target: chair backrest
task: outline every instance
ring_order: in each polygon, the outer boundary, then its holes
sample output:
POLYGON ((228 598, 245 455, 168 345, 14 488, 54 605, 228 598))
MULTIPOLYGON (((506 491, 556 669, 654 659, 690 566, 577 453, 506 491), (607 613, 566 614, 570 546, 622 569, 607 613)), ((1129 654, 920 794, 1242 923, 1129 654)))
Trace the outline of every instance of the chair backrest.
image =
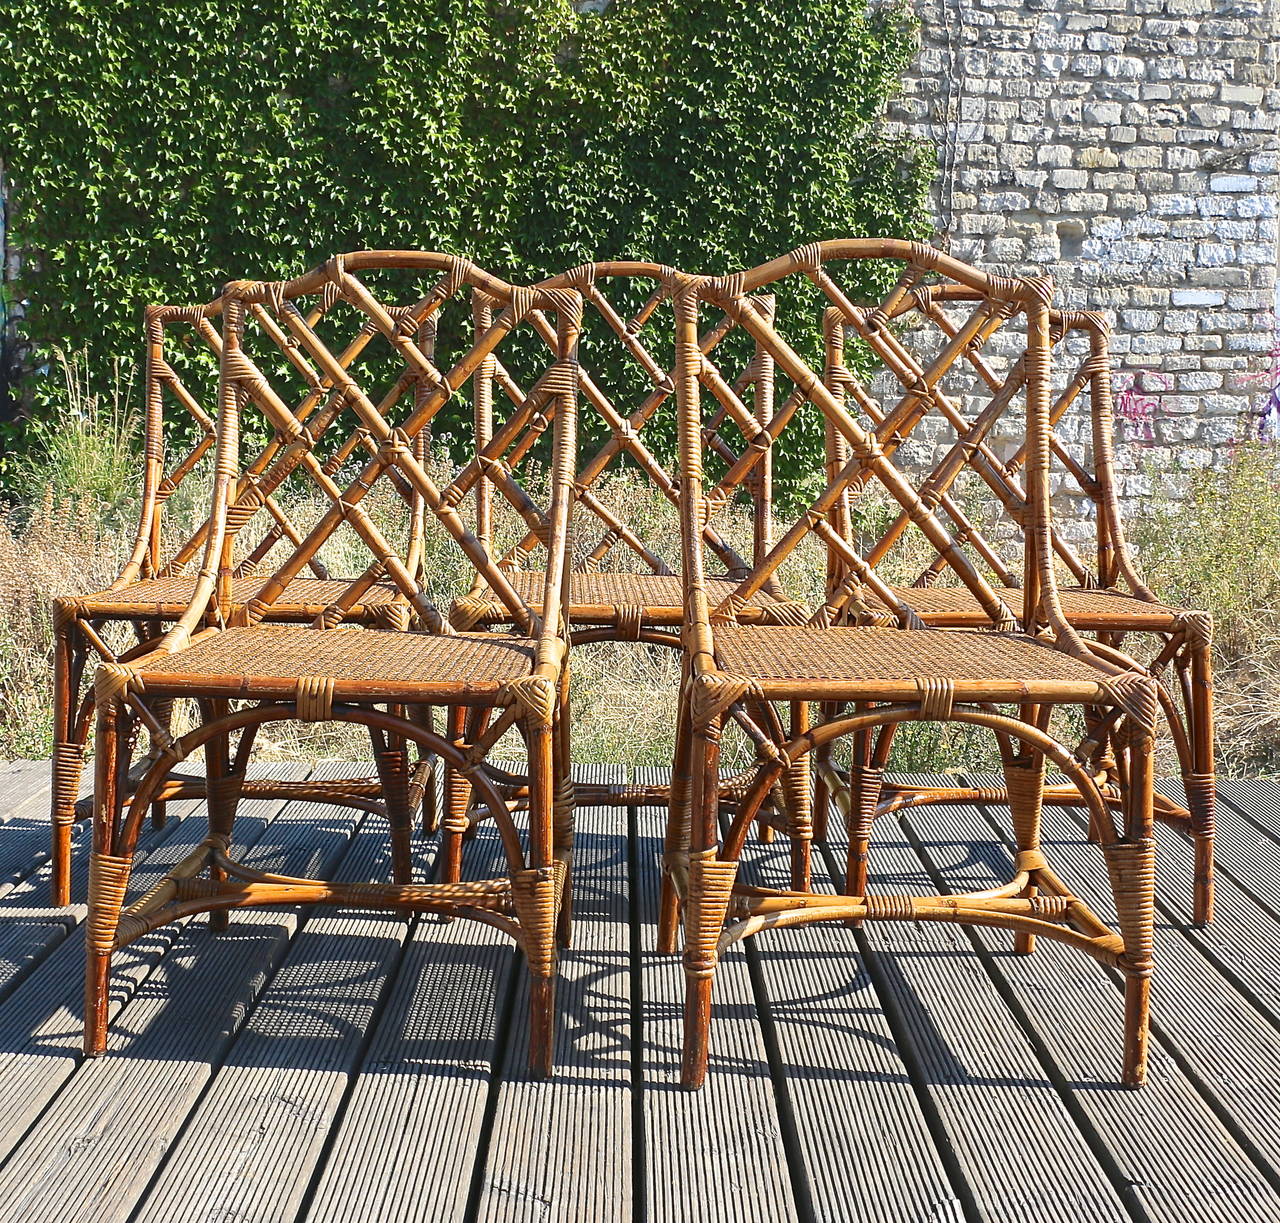
POLYGON ((210 357, 213 370, 221 350, 220 323, 221 301, 191 307, 149 305, 144 312, 145 353, 144 378, 144 467, 139 519, 131 555, 112 588, 171 572, 163 544, 165 506, 180 485, 204 464, 211 464, 216 441, 216 383, 204 388, 196 387, 191 373, 183 374, 169 361, 174 349, 189 344, 210 357), (165 459, 170 436, 182 439, 177 453, 165 459), (173 425, 175 416, 195 429, 173 425))
MULTIPOLYGON (((1053 347, 1053 387, 1049 411, 1051 478, 1070 488, 1073 499, 1089 502, 1092 514, 1075 516, 1070 536, 1058 523, 1050 523, 1051 542, 1058 565, 1079 587, 1115 589, 1122 585, 1139 598, 1155 600, 1139 575, 1127 543, 1119 509, 1114 458, 1114 418, 1109 321, 1100 312, 1055 310, 1050 311, 1050 340, 1053 347), (1092 561, 1080 552, 1079 543, 1091 531, 1094 554, 1092 561)), ((1018 438, 1011 452, 994 464, 987 453, 973 452, 962 467, 949 470, 936 486, 945 493, 963 469, 978 475, 1003 511, 1002 521, 1017 525, 1017 509, 1025 497, 1019 474, 1027 461, 1025 438, 1018 438)), ((918 293, 906 309, 917 309, 950 336, 957 330, 956 309, 971 309, 980 296, 966 286, 951 284, 932 287, 927 294, 918 293)), ((976 385, 995 395, 1007 379, 995 371, 980 351, 969 349, 964 353, 976 385)), ((930 585, 947 567, 939 554, 917 575, 915 585, 930 585)), ((835 310, 829 320, 828 353, 838 352, 845 329, 835 310)), ((1025 373, 1017 363, 1011 373, 1015 386, 1021 386, 1025 373)), ((1016 571, 1004 569, 1008 585, 1018 585, 1016 571)), ((983 544, 998 555, 1002 541, 994 540, 983 544)))
MULTIPOLYGON (((646 540, 649 524, 632 522, 599 491, 605 475, 629 465, 675 508, 679 502, 679 483, 674 471, 674 435, 664 410, 675 389, 670 298, 673 268, 628 260, 586 264, 541 282, 542 287, 569 287, 582 293, 584 307, 580 400, 586 410, 580 423, 583 437, 603 438, 579 462, 574 491, 581 520, 594 520, 577 548, 576 566, 584 572, 597 571, 611 559, 619 568, 671 574, 670 559, 655 551, 646 540)), ((735 459, 743 446, 740 430, 732 427, 741 419, 766 420, 772 414, 772 361, 757 343, 741 370, 726 374, 717 361, 733 359, 721 343, 736 325, 723 315, 698 338, 703 357, 700 376, 717 406, 704 425, 704 443, 735 459)), ((772 456, 767 454, 754 467, 746 488, 751 500, 753 560, 761 558, 769 547, 772 497, 772 456)), ((747 572, 751 563, 713 526, 708 526, 706 543, 726 571, 737 576, 747 572)), ((488 385, 476 404, 492 404, 494 388, 519 395, 501 365, 477 375, 488 385)), ((503 556, 503 566, 520 568, 537 541, 530 532, 503 556)), ((756 303, 771 317, 773 300, 765 296, 756 303)), ((477 429, 486 428, 478 414, 477 429)))
POLYGON ((548 609, 561 607, 576 424, 577 350, 582 298, 572 289, 532 289, 510 285, 457 257, 421 252, 366 252, 340 256, 291 282, 232 282, 223 293, 216 469, 212 502, 195 596, 165 647, 178 648, 204 619, 253 623, 263 617, 296 577, 339 532, 349 532, 369 561, 316 622, 330 628, 380 579, 393 583, 406 616, 430 632, 452 631, 422 584, 419 564, 424 519, 433 520, 507 608, 515 624, 536 637, 543 621, 504 577, 482 514, 469 524, 458 509, 483 480, 507 499, 548 552, 548 609), (423 439, 445 405, 468 389, 476 397, 476 371, 517 349, 528 388, 492 433, 463 440, 466 462, 447 483, 438 486, 424 458, 423 439), (550 426, 552 430, 550 494, 533 494, 508 463, 509 452, 525 453, 550 426), (403 500, 408 510, 408 539, 395 547, 365 503, 375 490, 403 500), (319 506, 305 531, 283 521, 271 508, 281 489, 303 490, 319 506), (253 599, 240 607, 232 597, 231 582, 247 561, 266 577, 253 599), (241 433, 264 433, 270 440, 250 464, 241 464, 241 433), (438 366, 434 343, 446 330, 459 350, 446 370, 438 366), (245 553, 240 537, 250 522, 269 524, 265 535, 245 553), (520 331, 537 343, 516 344, 520 331))
MULTIPOLYGON (((211 527, 207 517, 175 545, 166 544, 165 513, 168 503, 184 482, 189 486, 211 478, 216 443, 217 381, 222 348, 221 320, 223 301, 222 297, 198 306, 149 305, 145 313, 145 371, 144 476, 139 521, 131 556, 112 588, 119 588, 141 578, 178 576, 200 558, 211 527), (169 359, 180 350, 185 356, 181 369, 169 359)), ((270 497, 261 504, 262 518, 271 520, 255 550, 236 566, 239 575, 251 575, 258 560, 282 539, 300 539, 299 530, 276 500, 270 497)), ((280 449, 279 438, 273 438, 246 460, 237 486, 240 491, 268 468, 280 449)), ((300 420, 312 415, 324 396, 311 387, 294 409, 300 420)), ((315 327, 338 299, 330 293, 317 301, 307 316, 308 325, 315 327)), ((321 557, 312 557, 308 566, 318 579, 330 577, 321 557)), ((424 350, 430 353, 434 323, 429 320, 422 338, 424 350)), ((416 507, 414 523, 421 524, 421 507, 416 507)))
POLYGON ((684 277, 675 290, 686 601, 693 621, 732 620, 805 540, 815 536, 825 550, 828 578, 825 603, 812 614, 812 623, 883 622, 885 607, 900 626, 921 623, 906 594, 896 591, 879 570, 907 530, 918 533, 973 596, 994 628, 1036 632, 1047 627, 1079 645, 1060 609, 1054 575, 1048 474, 1051 281, 988 275, 926 246, 899 240, 859 239, 812 244, 750 271, 720 279, 684 277), (807 411, 817 409, 828 437, 825 488, 787 528, 731 595, 710 604, 704 580, 700 534, 746 474, 746 462, 727 469, 710 485, 707 451, 702 441, 696 337, 699 305, 705 301, 724 311, 768 352, 790 392, 751 450, 762 454, 807 411), (1015 510, 1025 539, 1022 561, 1014 574, 984 543, 965 513, 944 491, 949 473, 974 459, 1001 467, 986 442, 991 430, 1025 400, 1025 495, 1015 510), (825 368, 817 372, 800 352, 813 346, 814 312, 769 322, 750 299, 786 276, 807 276, 824 298, 825 368), (970 417, 948 392, 968 354, 979 354, 999 333, 1004 352, 1017 354, 1003 378, 995 378, 986 405, 970 417), (855 304, 834 274, 840 263, 875 259, 898 274, 892 288, 874 305, 855 304), (923 479, 901 451, 919 424, 931 415, 948 426, 952 438, 941 459, 923 479), (860 542, 851 525, 860 500, 872 486, 881 489, 900 510, 899 521, 868 543, 860 542), (890 376, 894 402, 881 402, 842 359, 847 331, 890 376), (963 320, 941 329, 925 308, 941 285, 961 285, 972 297, 963 320), (1011 608, 998 592, 1011 576, 1023 595, 1011 608))

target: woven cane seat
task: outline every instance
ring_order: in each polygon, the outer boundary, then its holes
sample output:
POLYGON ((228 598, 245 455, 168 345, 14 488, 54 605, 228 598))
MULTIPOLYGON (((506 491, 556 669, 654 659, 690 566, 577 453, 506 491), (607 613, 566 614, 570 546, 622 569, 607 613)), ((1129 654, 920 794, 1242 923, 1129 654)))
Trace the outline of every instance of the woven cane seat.
POLYGON ((1030 636, 1003 632, 930 629, 908 630, 869 627, 731 626, 717 628, 714 633, 716 658, 723 671, 752 680, 776 684, 818 681, 889 683, 947 679, 957 682, 1002 682, 1029 684, 1041 681, 1094 684, 1105 677, 1097 668, 1030 636))
MULTIPOLYGON (((124 618, 177 619, 186 610, 195 589, 195 576, 173 576, 143 580, 116 590, 104 590, 67 600, 81 608, 84 615, 124 618)), ((268 619, 311 619, 339 599, 353 579, 295 578, 267 613, 268 619)), ((376 584, 362 595, 351 618, 359 618, 360 608, 391 604, 399 591, 392 583, 384 581, 376 584)), ((268 579, 258 576, 232 579, 232 602, 242 606, 256 595, 268 579)))
POLYGON ((149 676, 175 677, 194 688, 243 689, 246 695, 290 689, 301 676, 331 677, 337 684, 378 685, 392 695, 416 687, 454 685, 472 691, 491 691, 532 671, 537 644, 526 638, 496 634, 465 634, 442 636, 354 627, 319 630, 301 626, 259 625, 215 632, 172 654, 153 654, 133 665, 145 688, 149 676))
MULTIPOLYGON (((1064 614, 1072 625, 1083 630, 1126 629, 1171 630, 1182 610, 1161 604, 1145 601, 1119 591, 1060 586, 1059 595, 1064 614)), ((971 593, 965 586, 933 586, 929 587, 896 587, 895 592, 916 611, 925 622, 943 627, 987 626, 990 622, 971 593)), ((1021 607, 1023 592, 1017 589, 997 589, 996 593, 1016 613, 1021 607)), ((867 600, 874 605, 880 602, 871 595, 867 600)))
MULTIPOLYGON (((616 608, 641 608, 641 619, 648 624, 679 625, 683 617, 683 587, 681 576, 628 572, 574 572, 569 576, 570 620, 579 623, 614 623, 616 608)), ((546 573, 539 570, 521 570, 508 573, 512 586, 531 608, 540 612, 546 573)), ((732 593, 740 581, 725 576, 707 577, 706 584, 712 605, 732 593)), ((491 591, 486 590, 481 596, 489 605, 482 614, 480 623, 504 622, 510 616, 491 591)), ((780 602, 771 594, 762 590, 747 606, 760 608, 780 602)))

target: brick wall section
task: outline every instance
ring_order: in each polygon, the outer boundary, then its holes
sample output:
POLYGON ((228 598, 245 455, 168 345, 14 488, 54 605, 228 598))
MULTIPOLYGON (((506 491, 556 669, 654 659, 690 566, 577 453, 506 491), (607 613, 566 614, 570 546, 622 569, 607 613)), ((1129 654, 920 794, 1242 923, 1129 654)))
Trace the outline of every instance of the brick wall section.
POLYGON ((1136 418, 1121 428, 1122 495, 1143 500, 1158 486, 1175 496, 1186 486, 1185 470, 1223 462, 1232 440, 1256 428, 1276 350, 1277 191, 1280 184, 1280 0, 1088 0, 914 0, 923 25, 921 53, 890 118, 937 146, 941 172, 935 199, 939 228, 950 231, 953 254, 1004 271, 1052 273, 1067 306, 1106 310, 1114 321, 1122 410, 1136 418))

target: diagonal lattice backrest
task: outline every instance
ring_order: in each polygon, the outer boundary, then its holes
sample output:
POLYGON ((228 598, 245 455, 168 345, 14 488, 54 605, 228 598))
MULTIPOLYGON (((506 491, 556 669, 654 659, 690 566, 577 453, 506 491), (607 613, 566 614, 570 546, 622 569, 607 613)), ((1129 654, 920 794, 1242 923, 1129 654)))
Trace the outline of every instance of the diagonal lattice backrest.
POLYGON ((168 502, 185 482, 197 483, 202 468, 211 468, 215 445, 216 389, 216 365, 222 347, 219 330, 220 300, 206 305, 189 307, 151 305, 145 312, 144 470, 139 523, 130 557, 114 586, 122 587, 140 579, 163 575, 173 571, 166 545, 165 512, 168 502), (182 373, 175 366, 175 351, 195 350, 195 360, 188 360, 182 373))
POLYGON ((881 621, 886 605, 899 625, 919 624, 919 616, 881 570, 890 551, 910 530, 942 557, 953 578, 967 586, 995 627, 1034 629, 1048 620, 1061 625, 1051 567, 1047 487, 1048 283, 984 275, 927 247, 891 240, 859 240, 813 245, 749 272, 716 280, 689 278, 678 293, 681 381, 681 459, 700 484, 692 512, 701 520, 713 517, 735 483, 745 478, 744 464, 717 474, 705 448, 691 435, 698 416, 698 356, 692 348, 698 304, 706 301, 723 310, 769 352, 788 394, 754 450, 759 455, 807 413, 817 412, 828 440, 823 490, 795 519, 732 595, 707 610, 712 618, 731 619, 802 544, 816 538, 826 555, 827 598, 813 618, 820 623, 881 621), (987 443, 990 432, 1024 400, 1035 405, 1021 426, 1027 439, 1028 485, 1018 515, 1030 541, 1018 573, 1012 573, 946 490, 950 466, 970 459, 1001 465, 987 443), (770 323, 748 297, 797 272, 808 278, 826 301, 822 372, 800 354, 813 349, 814 311, 770 323), (986 405, 971 416, 961 407, 948 382, 998 334, 1021 354, 991 387, 986 405), (898 270, 896 284, 874 305, 857 304, 841 286, 837 272, 843 260, 891 261, 898 270), (952 435, 942 460, 922 478, 904 450, 920 423, 931 417, 944 422, 952 435), (940 278, 968 288, 975 299, 955 326, 939 327, 927 310, 940 278), (877 538, 859 540, 850 525, 873 489, 886 495, 899 519, 877 538), (848 334, 887 372, 892 394, 878 396, 842 359, 848 334), (1011 608, 999 594, 1009 577, 1025 589, 1024 598, 1011 608))
MULTIPOLYGON (((646 536, 649 523, 632 522, 601 490, 606 475, 626 467, 635 471, 674 507, 678 504, 678 481, 673 473, 674 439, 669 403, 674 391, 670 287, 674 270, 659 265, 615 262, 583 265, 543 283, 548 286, 571 287, 582 293, 584 308, 579 395, 583 409, 581 453, 575 483, 580 538, 575 564, 585 572, 607 566, 669 575, 672 559, 654 550, 646 536)), ((735 325, 723 316, 698 339, 705 360, 701 376, 717 408, 705 424, 705 443, 734 458, 745 445, 737 425, 767 416, 772 398, 772 365, 758 347, 737 373, 723 373, 716 350, 735 325)), ((752 504, 754 554, 762 556, 768 539, 772 481, 769 456, 754 469, 748 488, 752 504)), ((709 526, 706 543, 727 572, 745 574, 750 565, 720 532, 709 526)), ((516 402, 522 392, 499 361, 493 370, 476 375, 489 383, 483 401, 505 394, 516 402)), ((530 532, 504 555, 502 565, 519 569, 538 541, 530 532)), ((723 359, 733 362, 737 354, 723 353, 723 359)), ((478 416, 477 430, 487 427, 478 416)))
MULTIPOLYGON (((1059 496, 1068 493, 1091 504, 1091 515, 1076 519, 1071 537, 1055 523, 1049 529, 1053 550, 1059 569, 1080 587, 1112 589, 1123 583, 1131 593, 1147 599, 1154 598, 1137 573, 1125 537, 1116 494, 1113 406, 1109 322, 1098 312, 1051 310, 1050 339, 1053 346, 1053 389, 1049 412, 1051 491, 1059 496), (1093 557, 1081 549, 1092 542, 1093 557)), ((1017 508, 1026 500, 1021 475, 1026 462, 1025 437, 1014 437, 1000 463, 990 463, 987 455, 968 455, 935 477, 940 488, 948 488, 966 470, 979 476, 1004 511, 1004 522, 1018 524, 1017 508)), ((973 302, 974 294, 962 285, 934 291, 924 309, 945 329, 954 329, 954 313, 947 307, 973 302)), ((978 352, 965 353, 976 383, 994 394, 1002 378, 978 352)), ((946 570, 945 561, 937 555, 915 578, 916 585, 930 585, 946 570)), ((1015 364, 1011 379, 1021 386, 1025 370, 1015 364)), ((1009 585, 1017 585, 1016 574, 1009 573, 1009 585)))
POLYGON ((498 491, 543 543, 563 548, 563 532, 555 533, 547 489, 531 490, 513 471, 507 458, 553 427, 562 460, 561 416, 570 439, 576 414, 576 350, 581 300, 574 291, 512 287, 461 259, 420 252, 363 252, 335 259, 293 282, 235 282, 223 293, 218 466, 198 590, 182 630, 209 614, 253 622, 263 617, 301 571, 344 531, 365 559, 359 571, 317 624, 329 628, 377 581, 388 581, 409 618, 431 632, 451 631, 422 581, 421 545, 424 520, 433 524, 506 605, 516 625, 536 634, 541 623, 500 570, 482 518, 465 519, 459 509, 483 480, 498 491), (528 390, 486 438, 465 437, 462 467, 443 484, 432 473, 423 447, 427 432, 450 402, 477 394, 472 378, 488 361, 507 352, 519 353, 528 390), (401 500, 408 511, 409 534, 397 544, 369 506, 377 495, 401 500), (254 599, 237 611, 230 582, 248 563, 266 578, 254 599), (270 502, 291 506, 311 503, 314 513, 301 527, 281 524, 270 502), (240 437, 257 433, 270 438, 257 459, 245 468, 240 465, 240 437), (515 336, 549 325, 553 344, 518 347, 515 336), (242 538, 253 523, 266 530, 246 549, 242 538), (485 309, 473 308, 472 289, 487 295, 485 309), (444 335, 453 350, 442 356, 437 350, 444 335))
MULTIPOLYGON (((187 512, 170 529, 165 513, 175 494, 189 494, 193 505, 207 503, 216 439, 218 367, 222 349, 221 319, 223 302, 221 297, 201 306, 150 306, 145 315, 146 361, 145 365, 144 478, 139 525, 131 558, 115 585, 120 587, 140 578, 177 576, 199 561, 209 530, 209 518, 198 521, 195 530, 171 539, 187 512)), ((260 506, 265 522, 258 556, 264 555, 278 540, 301 538, 297 527, 275 497, 265 497, 260 506)), ((255 454, 249 445, 237 487, 240 491, 269 467, 279 448, 278 440, 258 440, 255 454)), ((315 412, 323 396, 312 392, 294 407, 302 420, 315 412)), ((337 299, 329 294, 316 304, 307 321, 314 327, 337 299)), ((314 557, 308 566, 317 578, 329 577, 321 557, 314 557)), ((252 574, 256 558, 250 556, 237 567, 238 575, 252 574)))

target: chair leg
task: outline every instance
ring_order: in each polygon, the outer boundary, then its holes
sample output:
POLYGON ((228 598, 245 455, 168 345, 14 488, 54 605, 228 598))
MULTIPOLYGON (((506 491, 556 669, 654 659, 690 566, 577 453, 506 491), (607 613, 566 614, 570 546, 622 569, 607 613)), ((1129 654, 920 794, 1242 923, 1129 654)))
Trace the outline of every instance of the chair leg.
MULTIPOLYGON (((222 839, 224 844, 229 844, 233 831, 235 817, 243 786, 243 777, 231 769, 229 740, 227 734, 216 734, 205 745, 209 826, 211 834, 222 839)), ((228 929, 231 913, 226 909, 214 909, 209 912, 208 923, 210 930, 219 932, 228 929)), ((210 701, 205 716, 215 719, 224 716, 229 709, 226 701, 210 701)), ((225 882, 226 874, 220 867, 210 865, 209 871, 211 880, 220 883, 225 882)))
POLYGON ((671 784, 668 805, 668 815, 664 840, 658 919, 657 948, 660 954, 671 954, 678 950, 681 901, 672 871, 682 868, 688 852, 690 832, 691 762, 692 741, 687 703, 682 701, 678 715, 671 784))
MULTIPOLYGON (((169 731, 172 726, 173 700, 165 699, 152 702, 152 711, 159 723, 169 731)), ((158 830, 165 828, 167 820, 167 802, 157 800, 152 803, 150 815, 152 827, 158 830)), ((151 732, 150 758, 156 759, 164 749, 155 732, 151 732)))
POLYGON ((1214 750, 1214 707, 1210 645, 1207 640, 1196 644, 1190 649, 1191 675, 1191 698, 1188 709, 1193 772, 1184 776, 1195 856, 1193 918, 1196 924, 1209 924, 1213 919, 1215 878, 1214 843, 1216 820, 1216 804, 1214 750))
MULTIPOLYGON (((461 879, 463 843, 468 826, 468 812, 471 788, 466 778, 455 768, 450 766, 446 768, 445 787, 445 812, 442 829, 438 871, 438 877, 442 882, 455 883, 461 879)), ((448 711, 448 736, 451 742, 461 746, 465 744, 467 709, 461 706, 451 706, 448 711)))
POLYGON ((1155 845, 1151 835, 1153 800, 1153 741, 1150 729, 1134 728, 1129 754, 1129 785, 1125 798, 1126 819, 1125 838, 1106 847, 1106 858, 1124 950, 1118 964, 1125 977, 1125 1026, 1123 1083, 1134 1088, 1145 1082, 1148 1050, 1150 979, 1153 966, 1155 895, 1155 845))
POLYGON ((58 907, 70 903, 71 861, 72 837, 85 752, 83 740, 76 728, 78 678, 81 667, 75 644, 73 618, 62 609, 60 601, 54 607, 55 631, 53 701, 53 736, 51 792, 52 857, 51 880, 51 903, 58 907))
POLYGON ((707 1072, 713 983, 718 961, 718 942, 725 922, 738 863, 717 859, 714 849, 691 855, 685 914, 685 948, 683 960, 685 987, 681 1073, 681 1086, 694 1091, 702 1086, 707 1072))
POLYGON ((529 853, 533 866, 517 871, 512 879, 512 901, 519 924, 530 977, 530 1013, 529 1068, 532 1075, 549 1076, 553 1070, 555 1034, 555 980, 558 959, 557 932, 560 900, 564 890, 567 863, 554 855, 555 772, 552 725, 532 718, 526 732, 529 761, 529 853))
POLYGON ((850 801, 846 821, 847 843, 845 894, 856 897, 865 897, 868 886, 869 845, 876 813, 883 787, 883 771, 877 768, 855 762, 850 768, 850 801))
POLYGON ((387 818, 389 822, 392 857, 392 880, 399 885, 412 882, 412 808, 409 795, 409 763, 407 746, 403 740, 389 744, 385 740, 375 745, 375 759, 387 818))
POLYGON ((690 721, 690 748, 691 782, 688 805, 690 837, 687 889, 684 910, 684 944, 683 965, 686 983, 680 1082, 689 1090, 701 1087, 707 1071, 713 978, 718 962, 718 944, 727 913, 737 869, 736 861, 723 860, 718 857, 719 751, 720 723, 715 718, 708 726, 695 728, 690 721))
MULTIPOLYGON (((1040 847, 1045 773, 1045 757, 1039 753, 1028 752, 1014 756, 1006 761, 1004 768, 1005 783, 1016 845, 1019 852, 1038 851, 1040 847)), ((1014 950, 1020 954, 1032 954, 1035 948, 1035 935, 1020 931, 1014 934, 1014 950)), ((1039 890, 1034 883, 1029 883, 1020 894, 1023 898, 1034 898, 1039 890)))
POLYGON ((93 829, 93 847, 90 862, 86 932, 86 968, 84 988, 84 1021, 83 1048, 86 1056, 95 1057, 104 1054, 107 1048, 111 961, 133 859, 132 845, 123 852, 112 852, 118 832, 123 801, 121 755, 128 738, 124 728, 119 693, 109 694, 101 689, 98 694, 93 829))
MULTIPOLYGON (((832 752, 830 743, 825 743, 816 750, 813 786, 813 836, 816 841, 825 842, 828 835, 828 825, 831 803, 831 797, 826 779, 826 769, 830 764, 832 752)), ((835 716, 836 707, 824 702, 819 707, 819 719, 824 722, 835 716)))
MULTIPOLYGON (((811 759, 807 753, 788 766, 783 775, 782 785, 786 806, 786 817, 790 846, 791 888, 797 891, 809 891, 811 886, 811 853, 813 834, 813 824, 811 798, 811 759)), ((790 705, 790 732, 793 738, 803 734, 809 729, 809 712, 807 702, 797 701, 790 705)))
MULTIPOLYGON (((436 770, 439 764, 438 759, 429 755, 415 760, 411 772, 409 790, 409 799, 412 811, 420 811, 421 827, 424 835, 432 835, 438 830, 440 821, 437 799, 437 781, 436 770)), ((416 725, 429 732, 435 731, 433 706, 411 705, 407 711, 408 718, 416 725)))

